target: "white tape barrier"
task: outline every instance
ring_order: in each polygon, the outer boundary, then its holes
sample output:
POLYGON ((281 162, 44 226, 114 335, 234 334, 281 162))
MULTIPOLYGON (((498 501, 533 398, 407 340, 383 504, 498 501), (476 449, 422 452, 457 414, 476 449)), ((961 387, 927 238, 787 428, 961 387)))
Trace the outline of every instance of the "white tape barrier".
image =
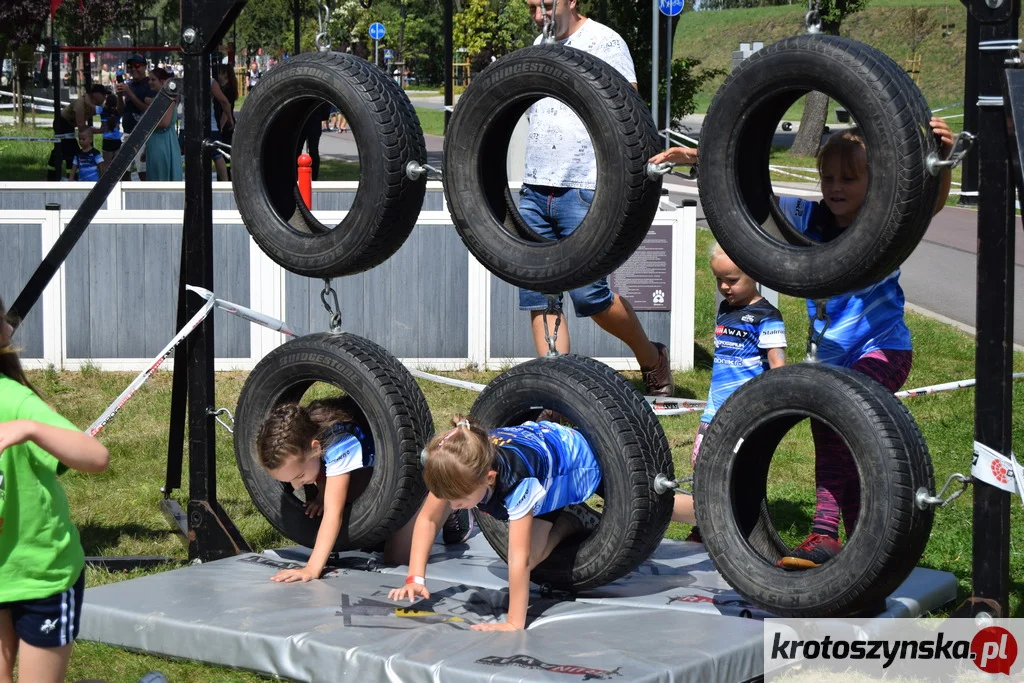
MULTIPOLYGON (((931 394, 974 386, 977 383, 975 378, 970 379, 928 386, 916 389, 900 391, 893 394, 898 398, 906 398, 931 394)), ((1014 381, 1024 378, 1024 373, 1016 373, 1011 376, 1014 381)))
POLYGON ((123 407, 152 374, 157 370, 180 342, 202 323, 214 306, 214 302, 208 300, 203 306, 186 324, 154 359, 151 365, 140 373, 103 413, 85 432, 95 437, 105 426, 123 407))
POLYGON ((971 473, 972 477, 1005 491, 1018 494, 1024 508, 1024 471, 1012 451, 1008 457, 979 442, 975 441, 971 473))

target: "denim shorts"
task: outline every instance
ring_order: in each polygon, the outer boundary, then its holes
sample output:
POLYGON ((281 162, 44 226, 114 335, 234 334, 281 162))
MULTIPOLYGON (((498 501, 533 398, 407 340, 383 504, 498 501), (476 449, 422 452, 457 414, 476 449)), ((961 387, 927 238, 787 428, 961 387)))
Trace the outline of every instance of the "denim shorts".
MULTIPOLYGON (((590 207, 594 196, 594 190, 558 187, 524 185, 520 191, 519 212, 526 224, 536 233, 549 239, 560 239, 569 235, 579 226, 590 207)), ((602 312, 612 305, 614 298, 605 277, 595 282, 569 291, 577 317, 589 317, 602 312)), ((542 311, 547 308, 547 298, 541 293, 519 288, 519 310, 542 311)), ((559 293, 557 301, 560 309, 564 297, 559 293)))

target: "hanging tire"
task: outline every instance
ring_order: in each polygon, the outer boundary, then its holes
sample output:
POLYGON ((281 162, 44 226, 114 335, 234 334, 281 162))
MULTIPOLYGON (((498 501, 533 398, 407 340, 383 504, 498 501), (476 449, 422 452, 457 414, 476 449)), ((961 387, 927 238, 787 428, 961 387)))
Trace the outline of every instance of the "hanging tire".
POLYGON ((710 557, 726 581, 747 600, 781 617, 819 617, 848 615, 882 601, 904 581, 923 553, 933 522, 933 508, 919 509, 914 498, 920 487, 934 492, 932 465, 923 437, 908 410, 882 385, 849 369, 803 363, 775 369, 739 387, 718 411, 702 443, 694 484, 696 517, 710 557), (796 424, 809 416, 830 425, 845 441, 854 457, 860 479, 861 507, 856 528, 836 557, 814 569, 791 572, 775 566, 784 551, 765 505, 769 464, 781 438, 796 424))
POLYGON ((402 89, 377 68, 362 59, 343 53, 309 53, 296 56, 268 73, 246 101, 234 135, 233 188, 238 209, 253 239, 272 260, 291 272, 308 277, 329 278, 359 273, 382 263, 402 246, 415 224, 425 196, 426 177, 411 181, 404 172, 409 161, 427 163, 424 138, 413 107, 402 89), (307 119, 324 100, 334 104, 347 119, 359 149, 360 186, 344 219, 334 228, 321 224, 305 206, 297 191, 297 146, 307 119))
POLYGON ((326 382, 345 392, 360 407, 376 447, 375 462, 361 493, 346 504, 342 528, 334 548, 338 551, 372 547, 384 541, 416 514, 425 496, 419 464, 419 453, 433 433, 432 419, 424 396, 407 369, 399 361, 371 341, 351 334, 319 333, 291 340, 270 352, 248 376, 239 397, 235 420, 235 455, 242 479, 256 507, 277 530, 295 543, 313 548, 321 518, 311 519, 304 514, 304 501, 294 494, 291 485, 274 480, 257 462, 255 442, 260 426, 277 404, 299 401, 314 383, 326 382))
MULTIPOLYGON (((536 416, 539 405, 562 413, 593 447, 602 471, 602 482, 597 493, 605 499, 598 529, 584 539, 568 539, 530 573, 533 582, 575 592, 597 587, 619 579, 647 559, 661 542, 671 516, 673 496, 655 494, 652 483, 658 473, 673 477, 673 462, 669 445, 657 418, 631 383, 607 366, 589 358, 571 355, 554 358, 540 358, 514 367, 492 380, 474 403, 471 414, 488 428, 520 424, 536 416)), ((507 560, 509 523, 475 511, 476 520, 487 541, 503 560, 507 560)))
POLYGON ((939 149, 929 127, 930 109, 921 92, 906 73, 880 51, 850 39, 825 35, 805 35, 782 40, 755 53, 730 75, 714 97, 704 124, 700 148, 701 180, 700 197, 710 228, 723 248, 744 272, 765 285, 796 297, 823 298, 866 286, 890 274, 910 255, 927 229, 938 197, 939 179, 926 171, 926 158, 939 149), (841 236, 829 242, 809 245, 764 227, 774 197, 768 167, 773 135, 780 118, 799 97, 815 89, 841 101, 859 124, 866 144, 870 169, 868 195, 857 219, 841 236))
POLYGON ((443 179, 445 194, 457 231, 472 254, 493 273, 511 284, 538 291, 552 293, 583 286, 605 277, 628 259, 650 228, 660 201, 661 179, 651 180, 646 173, 646 161, 659 151, 657 135, 650 113, 634 87, 605 61, 564 45, 546 45, 521 49, 496 61, 472 81, 453 113, 445 139, 443 179), (557 241, 539 239, 522 230, 521 220, 508 220, 508 181, 506 167, 508 145, 518 120, 532 104, 545 97, 554 97, 574 109, 589 131, 596 157, 599 186, 587 215, 572 235, 557 241))

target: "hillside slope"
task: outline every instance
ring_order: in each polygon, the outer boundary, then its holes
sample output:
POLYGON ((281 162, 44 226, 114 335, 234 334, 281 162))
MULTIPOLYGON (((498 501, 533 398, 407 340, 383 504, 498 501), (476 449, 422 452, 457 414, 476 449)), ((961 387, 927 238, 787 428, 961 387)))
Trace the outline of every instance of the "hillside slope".
MULTIPOLYGON (((963 99, 966 11, 963 5, 953 0, 917 0, 912 4, 898 0, 880 0, 870 3, 867 8, 848 17, 842 28, 843 35, 865 42, 883 51, 898 63, 905 66, 914 42, 920 42, 921 67, 919 85, 933 107, 959 102, 963 99), (953 26, 943 30, 944 24, 953 26)), ((679 22, 673 40, 675 57, 691 56, 698 58, 707 66, 731 69, 732 52, 738 49, 740 42, 762 41, 766 44, 804 32, 804 4, 785 6, 686 13, 679 22)), ((698 112, 705 109, 712 93, 722 82, 718 79, 705 90, 699 102, 698 112)))

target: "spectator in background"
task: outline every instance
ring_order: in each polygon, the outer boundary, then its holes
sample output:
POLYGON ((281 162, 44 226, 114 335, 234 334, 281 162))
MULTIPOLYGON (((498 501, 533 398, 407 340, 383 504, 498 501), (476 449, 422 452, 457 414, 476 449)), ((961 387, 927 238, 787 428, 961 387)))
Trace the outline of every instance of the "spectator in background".
POLYGON ((119 100, 115 94, 108 95, 101 114, 102 150, 104 161, 108 163, 121 146, 122 134, 120 128, 120 116, 118 112, 119 100))
MULTIPOLYGON (((176 101, 167 111, 146 144, 146 156, 147 180, 160 181, 179 181, 183 179, 181 155, 175 129, 177 117, 176 101)), ((149 81, 155 97, 158 92, 173 76, 165 70, 158 67, 150 72, 149 81)))
MULTIPOLYGON (((134 130, 140 118, 149 106, 156 94, 152 88, 147 70, 147 60, 142 56, 137 54, 127 58, 126 63, 131 79, 130 83, 117 83, 117 90, 121 100, 122 122, 125 134, 130 136, 134 130)), ((143 150, 135 160, 140 180, 146 180, 147 176, 143 150)))
POLYGON ((257 86, 260 78, 260 74, 257 63, 255 61, 251 63, 247 77, 247 86, 250 91, 257 86))
POLYGON ((62 166, 66 167, 66 172, 70 173, 75 157, 79 151, 79 145, 75 135, 84 131, 89 131, 90 135, 102 132, 92 127, 92 120, 98 106, 103 106, 108 90, 99 84, 94 84, 82 95, 62 110, 60 116, 55 119, 53 129, 56 135, 61 136, 60 151, 51 153, 49 179, 57 180, 66 176, 62 166))
POLYGON ((104 63, 103 62, 100 74, 100 84, 106 87, 110 87, 112 78, 109 69, 108 64, 104 63))

